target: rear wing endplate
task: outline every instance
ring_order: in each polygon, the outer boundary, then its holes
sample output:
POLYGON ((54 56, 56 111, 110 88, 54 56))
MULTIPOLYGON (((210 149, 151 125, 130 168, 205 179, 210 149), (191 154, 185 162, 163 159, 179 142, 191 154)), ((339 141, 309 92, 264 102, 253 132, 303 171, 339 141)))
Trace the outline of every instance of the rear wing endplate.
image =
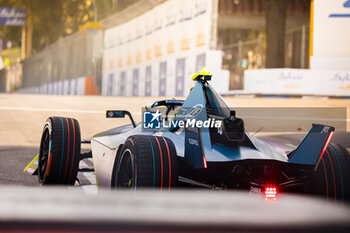
POLYGON ((334 127, 323 125, 317 124, 313 124, 311 129, 296 149, 289 158, 289 162, 292 163, 310 165, 316 165, 322 157, 325 151, 329 144, 334 132, 334 127))

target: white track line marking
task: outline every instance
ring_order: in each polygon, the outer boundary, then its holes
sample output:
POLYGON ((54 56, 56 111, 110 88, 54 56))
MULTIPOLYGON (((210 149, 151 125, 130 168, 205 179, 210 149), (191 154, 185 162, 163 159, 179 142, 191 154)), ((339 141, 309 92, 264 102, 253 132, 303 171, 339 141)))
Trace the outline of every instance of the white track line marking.
MULTIPOLYGON (((90 110, 72 109, 58 109, 44 108, 40 108, 22 107, 2 106, 0 106, 0 112, 1 110, 8 111, 24 111, 43 112, 52 112, 71 113, 75 113, 94 114, 105 114, 106 112, 107 111, 90 110)), ((137 112, 132 115, 141 116, 141 115, 142 114, 137 112)))
POLYGON ((85 177, 90 183, 91 184, 96 184, 96 178, 94 173, 93 172, 89 172, 89 173, 82 174, 84 177, 85 175, 85 177))
POLYGON ((93 169, 93 165, 90 165, 85 162, 81 161, 80 160, 79 169, 93 169))
POLYGON ((32 174, 33 174, 35 170, 29 167, 28 166, 27 171, 32 174))
POLYGON ((290 120, 307 121, 327 121, 344 122, 350 122, 350 119, 336 118, 321 118, 303 117, 283 117, 265 116, 241 116, 241 118, 246 119, 267 119, 284 120, 290 120))
MULTIPOLYGON (((105 114, 105 111, 90 110, 68 109, 59 109, 41 108, 19 107, 4 106, 0 106, 0 110, 4 110, 23 111, 27 111, 48 112, 57 112, 76 113, 97 114, 105 114)), ((347 121, 345 122, 350 122, 350 119, 336 118, 323 118, 301 117, 285 117, 263 116, 242 116, 242 118, 247 119, 266 119, 287 120, 291 120, 308 121, 306 120, 313 121, 329 121, 342 122, 347 121)), ((141 113, 136 113, 132 115, 141 115, 141 113)))
MULTIPOLYGON (((96 180, 94 172, 81 172, 79 175, 84 178, 91 184, 96 184, 96 180)), ((87 164, 83 159, 81 162, 80 160, 80 162, 81 167, 79 168, 91 168, 91 166, 87 164)))
POLYGON ((60 112, 73 113, 77 113, 96 114, 105 114, 105 111, 86 110, 70 109, 57 109, 43 108, 39 108, 21 107, 16 107, 4 106, 0 106, 0 110, 4 110, 23 111, 27 111, 46 112, 60 112))

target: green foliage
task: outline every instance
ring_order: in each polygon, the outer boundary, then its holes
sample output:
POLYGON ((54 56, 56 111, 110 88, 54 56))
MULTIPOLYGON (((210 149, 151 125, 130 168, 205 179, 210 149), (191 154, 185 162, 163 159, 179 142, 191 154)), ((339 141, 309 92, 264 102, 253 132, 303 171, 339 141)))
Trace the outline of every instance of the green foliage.
MULTIPOLYGON (((75 32, 78 30, 79 26, 89 21, 94 21, 94 3, 96 3, 97 17, 98 20, 109 16, 119 10, 123 9, 139 0, 0 0, 0 7, 6 7, 27 8, 32 14, 32 53, 38 52, 48 45, 53 43, 60 38, 75 32)), ((5 45, 8 40, 12 40, 13 47, 17 47, 21 45, 21 33, 22 31, 20 27, 8 27, 2 26, 0 28, 2 37, 5 45)))
POLYGON ((20 58, 21 54, 21 51, 19 47, 14 48, 8 49, 2 51, 2 55, 3 59, 6 58, 10 59, 9 60, 9 63, 12 64, 16 62, 18 62, 18 60, 16 59, 20 58))

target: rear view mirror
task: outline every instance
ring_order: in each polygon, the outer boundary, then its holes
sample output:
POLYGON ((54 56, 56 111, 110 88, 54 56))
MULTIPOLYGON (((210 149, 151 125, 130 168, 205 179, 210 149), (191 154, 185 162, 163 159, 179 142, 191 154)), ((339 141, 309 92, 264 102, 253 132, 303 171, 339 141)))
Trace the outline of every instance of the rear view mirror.
POLYGON ((125 111, 119 110, 107 110, 106 113, 106 118, 124 118, 125 116, 125 111))
POLYGON ((125 110, 107 110, 106 113, 106 118, 124 118, 126 114, 130 119, 133 126, 134 127, 136 127, 136 125, 134 121, 130 112, 125 110))

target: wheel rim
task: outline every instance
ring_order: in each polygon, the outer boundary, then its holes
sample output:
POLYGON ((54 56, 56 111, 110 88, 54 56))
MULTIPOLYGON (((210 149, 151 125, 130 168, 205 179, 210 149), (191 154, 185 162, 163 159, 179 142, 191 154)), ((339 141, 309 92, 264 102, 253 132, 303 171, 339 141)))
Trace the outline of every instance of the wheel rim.
POLYGON ((122 154, 118 171, 117 184, 118 187, 125 188, 134 189, 135 185, 135 176, 134 157, 132 153, 129 149, 126 149, 122 154))
POLYGON ((40 149, 38 165, 38 174, 41 182, 42 180, 43 182, 46 171, 48 161, 49 151, 50 137, 48 128, 47 127, 44 131, 41 142, 40 149))

